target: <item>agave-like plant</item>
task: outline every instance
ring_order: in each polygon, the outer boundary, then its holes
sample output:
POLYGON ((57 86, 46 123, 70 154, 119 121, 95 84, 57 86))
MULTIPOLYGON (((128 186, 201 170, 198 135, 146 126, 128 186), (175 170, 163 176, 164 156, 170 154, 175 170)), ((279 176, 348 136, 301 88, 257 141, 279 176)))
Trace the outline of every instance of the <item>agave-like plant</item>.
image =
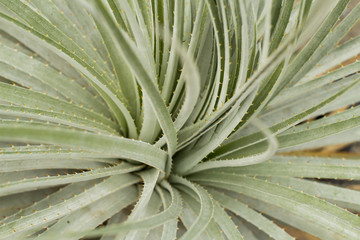
POLYGON ((360 54, 360 35, 345 42, 344 38, 360 17, 360 3, 349 9, 349 0, 330 1, 312 0, 101 0, 0 0, 0 118, 0 216, 0 239, 77 239, 85 237, 100 237, 104 239, 269 239, 295 239, 283 227, 292 227, 323 239, 360 239, 360 219, 355 213, 360 210, 360 192, 346 188, 343 180, 360 180, 360 158, 352 155, 323 156, 307 149, 360 140, 360 107, 354 104, 360 100, 359 61, 341 67, 337 65, 360 54), (327 114, 345 106, 353 106, 335 114, 327 114))

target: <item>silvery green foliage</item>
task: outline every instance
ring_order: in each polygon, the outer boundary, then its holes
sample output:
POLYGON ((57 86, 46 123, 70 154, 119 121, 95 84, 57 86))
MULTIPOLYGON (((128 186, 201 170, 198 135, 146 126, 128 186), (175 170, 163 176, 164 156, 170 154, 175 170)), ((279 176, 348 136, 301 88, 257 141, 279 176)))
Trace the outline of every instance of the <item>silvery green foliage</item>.
POLYGON ((359 60, 340 68, 334 67, 360 53, 360 36, 344 42, 344 37, 360 17, 360 3, 350 10, 348 1, 293 0, 82 0, 0 0, 0 148, 0 192, 1 212, 0 239, 75 239, 94 236, 104 240, 117 239, 295 239, 279 226, 291 226, 323 239, 360 239, 360 218, 352 212, 360 211, 360 192, 324 182, 315 182, 310 179, 360 180, 360 160, 355 156, 317 157, 303 150, 334 144, 354 142, 360 139, 360 108, 353 105, 360 100, 359 60), (309 120, 345 106, 352 106, 346 110, 314 121, 309 120))

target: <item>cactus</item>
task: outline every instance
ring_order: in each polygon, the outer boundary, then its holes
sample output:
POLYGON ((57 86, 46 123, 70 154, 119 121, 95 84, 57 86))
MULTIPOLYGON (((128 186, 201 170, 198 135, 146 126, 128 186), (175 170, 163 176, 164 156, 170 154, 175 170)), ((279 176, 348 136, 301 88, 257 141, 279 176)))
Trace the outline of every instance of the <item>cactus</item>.
POLYGON ((345 66, 341 63, 359 56, 360 36, 348 39, 347 34, 360 19, 360 3, 349 8, 349 0, 328 1, 314 0, 100 0, 0 0, 0 217, 0 239, 134 239, 280 239, 296 239, 290 229, 295 228, 321 239, 360 239, 360 192, 346 187, 347 181, 360 180, 360 159, 356 154, 340 153, 325 155, 312 150, 323 147, 360 141, 359 75, 360 67, 358 59, 345 66))

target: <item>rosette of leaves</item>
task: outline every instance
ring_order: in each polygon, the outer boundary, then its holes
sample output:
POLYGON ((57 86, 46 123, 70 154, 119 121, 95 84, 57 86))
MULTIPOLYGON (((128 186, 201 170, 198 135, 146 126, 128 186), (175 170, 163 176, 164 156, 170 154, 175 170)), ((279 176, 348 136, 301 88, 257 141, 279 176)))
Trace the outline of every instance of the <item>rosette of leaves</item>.
POLYGON ((360 108, 354 104, 360 100, 359 61, 341 67, 337 65, 360 54, 360 36, 345 41, 344 37, 360 18, 360 4, 350 9, 347 0, 332 1, 256 0, 65 0, 0 0, 0 27, 1 33, 0 56, 0 196, 1 210, 0 239, 75 239, 90 237, 106 239, 294 239, 283 227, 293 227, 323 239, 360 239, 360 219, 355 213, 360 210, 360 193, 337 184, 337 180, 360 180, 360 158, 339 155, 328 157, 314 156, 308 149, 360 140, 360 108), (344 111, 327 116, 329 112, 345 106, 353 106, 344 111))

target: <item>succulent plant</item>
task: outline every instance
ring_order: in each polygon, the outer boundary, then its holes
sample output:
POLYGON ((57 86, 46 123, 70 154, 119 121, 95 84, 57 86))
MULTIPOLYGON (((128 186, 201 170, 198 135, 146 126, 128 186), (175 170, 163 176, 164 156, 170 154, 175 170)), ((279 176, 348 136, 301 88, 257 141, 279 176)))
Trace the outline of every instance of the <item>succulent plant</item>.
POLYGON ((342 153, 329 156, 309 150, 331 145, 355 142, 360 139, 360 94, 360 62, 356 60, 344 66, 340 64, 360 54, 360 36, 347 40, 346 35, 360 18, 360 4, 350 8, 348 0, 331 1, 309 0, 61 0, 0 0, 0 216, 0 239, 73 239, 96 237, 103 240, 118 239, 262 239, 295 239, 287 229, 295 228, 322 239, 360 239, 360 192, 347 188, 348 180, 360 180, 360 159, 354 155, 342 153), (344 110, 328 114, 340 108, 344 110))

